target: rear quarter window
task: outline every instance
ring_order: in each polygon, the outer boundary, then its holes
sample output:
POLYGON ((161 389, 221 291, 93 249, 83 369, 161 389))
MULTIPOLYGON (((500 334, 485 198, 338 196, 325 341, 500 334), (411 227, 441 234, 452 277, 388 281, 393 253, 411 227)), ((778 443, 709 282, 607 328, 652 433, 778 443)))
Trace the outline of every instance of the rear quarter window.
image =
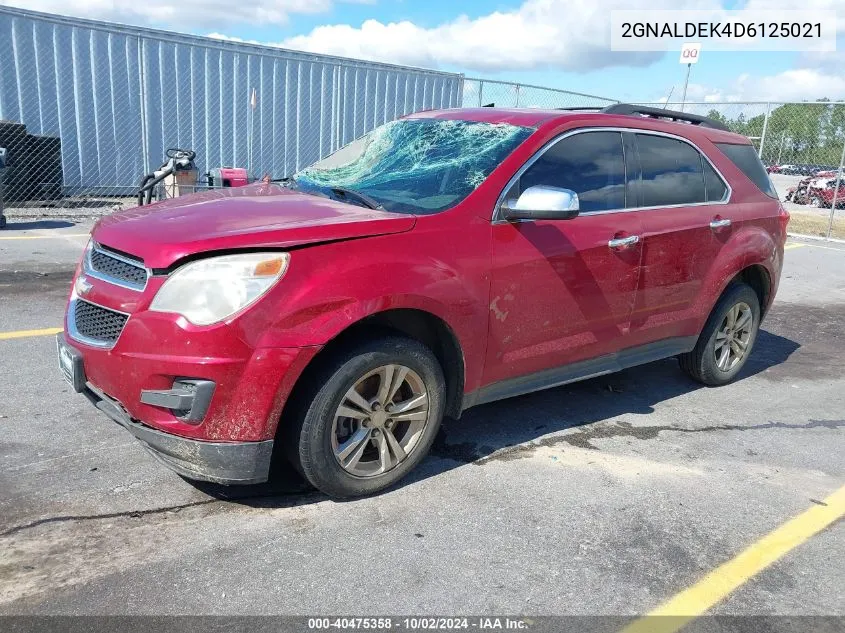
POLYGON ((778 196, 764 167, 758 156, 756 151, 752 145, 740 144, 717 143, 715 144, 729 160, 748 177, 762 192, 771 197, 777 199, 778 196))

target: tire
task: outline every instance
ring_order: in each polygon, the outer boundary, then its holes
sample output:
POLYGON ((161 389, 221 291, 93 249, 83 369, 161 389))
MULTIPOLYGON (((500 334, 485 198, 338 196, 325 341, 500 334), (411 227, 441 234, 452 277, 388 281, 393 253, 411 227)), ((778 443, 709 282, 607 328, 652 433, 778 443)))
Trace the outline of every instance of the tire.
POLYGON ((761 311, 758 296, 751 287, 743 283, 734 283, 727 288, 714 307, 701 333, 694 349, 690 352, 679 356, 680 367, 693 379, 707 386, 720 386, 731 382, 741 370, 751 353, 759 330, 761 311), (724 334, 733 308, 737 308, 736 322, 743 321, 746 307, 750 313, 751 322, 747 334, 743 328, 735 334, 724 334), (729 344, 727 362, 724 359, 725 348, 721 341, 736 340, 736 347, 729 344), (746 345, 741 357, 737 358, 735 349, 741 349, 742 342, 746 345))
POLYGON ((438 431, 445 409, 445 378, 437 359, 427 347, 413 340, 397 336, 385 336, 341 349, 314 376, 312 392, 301 398, 295 423, 289 429, 286 445, 290 461, 314 487, 334 498, 350 498, 372 494, 392 486, 412 470, 427 454, 438 431), (390 384, 388 392, 399 379, 394 397, 382 397, 381 384, 390 384), (426 404, 419 404, 397 413, 395 407, 418 401, 424 393, 426 404), (353 417, 342 416, 341 411, 350 413, 353 417), (396 418, 389 417, 391 407, 396 418))

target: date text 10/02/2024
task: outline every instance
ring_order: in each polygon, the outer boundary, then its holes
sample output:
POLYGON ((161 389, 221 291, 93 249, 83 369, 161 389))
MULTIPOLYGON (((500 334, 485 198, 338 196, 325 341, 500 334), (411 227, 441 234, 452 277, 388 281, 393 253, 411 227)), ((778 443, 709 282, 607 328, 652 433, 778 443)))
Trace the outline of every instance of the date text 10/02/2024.
POLYGON ((399 618, 381 617, 375 618, 355 617, 333 618, 308 618, 308 628, 312 630, 330 630, 335 629, 350 630, 386 631, 391 629, 402 630, 467 630, 471 629, 486 630, 526 630, 530 628, 531 620, 506 617, 479 617, 475 618, 459 617, 450 618, 446 617, 411 617, 399 618))

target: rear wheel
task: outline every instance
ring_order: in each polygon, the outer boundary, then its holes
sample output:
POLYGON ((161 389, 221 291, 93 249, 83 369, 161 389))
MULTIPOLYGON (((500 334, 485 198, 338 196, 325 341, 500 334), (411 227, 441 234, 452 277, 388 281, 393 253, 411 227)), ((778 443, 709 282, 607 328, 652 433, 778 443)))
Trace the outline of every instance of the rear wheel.
POLYGON ((331 496, 342 498, 371 494, 390 486, 402 478, 425 457, 437 433, 443 415, 445 383, 441 367, 430 350, 414 340, 389 336, 358 345, 339 353, 323 370, 315 383, 319 388, 300 410, 300 419, 289 440, 290 458, 312 485, 331 496))
POLYGON ((696 345, 692 351, 679 357, 681 367, 690 377, 708 386, 718 386, 731 382, 743 367, 751 352, 759 329, 761 311, 758 296, 751 287, 743 283, 737 283, 730 286, 717 303, 708 319, 696 345))

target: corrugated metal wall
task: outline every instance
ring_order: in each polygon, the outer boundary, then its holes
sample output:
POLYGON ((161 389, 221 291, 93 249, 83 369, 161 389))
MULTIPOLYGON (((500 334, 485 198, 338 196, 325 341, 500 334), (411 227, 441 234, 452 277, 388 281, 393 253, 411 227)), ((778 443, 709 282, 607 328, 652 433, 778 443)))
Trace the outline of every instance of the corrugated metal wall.
POLYGON ((383 122, 423 109, 460 106, 463 76, 445 73, 300 53, 292 51, 55 16, 0 6, 0 118, 25 123, 30 134, 60 136, 66 193, 131 191, 144 173, 162 163, 166 147, 181 147, 196 150, 201 171, 220 166, 248 166, 257 174, 286 175, 325 155, 383 122))

